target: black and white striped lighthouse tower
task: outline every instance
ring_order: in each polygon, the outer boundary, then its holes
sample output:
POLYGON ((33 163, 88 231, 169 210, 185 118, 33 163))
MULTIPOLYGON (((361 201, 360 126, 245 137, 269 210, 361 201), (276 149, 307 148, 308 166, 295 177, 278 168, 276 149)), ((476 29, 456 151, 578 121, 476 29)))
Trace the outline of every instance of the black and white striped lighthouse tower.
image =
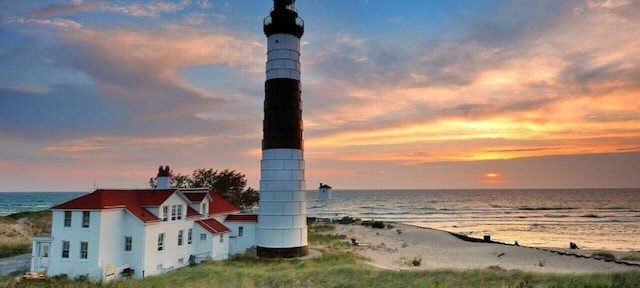
POLYGON ((300 39, 304 32, 304 25, 294 6, 296 0, 274 0, 274 5, 269 17, 264 19, 264 32, 268 39, 267 52, 264 112, 260 190, 259 213, 257 231, 257 256, 262 257, 276 258, 274 257, 291 258, 307 255, 309 251, 307 240, 305 180, 305 164, 303 156, 303 132, 300 72, 300 39))

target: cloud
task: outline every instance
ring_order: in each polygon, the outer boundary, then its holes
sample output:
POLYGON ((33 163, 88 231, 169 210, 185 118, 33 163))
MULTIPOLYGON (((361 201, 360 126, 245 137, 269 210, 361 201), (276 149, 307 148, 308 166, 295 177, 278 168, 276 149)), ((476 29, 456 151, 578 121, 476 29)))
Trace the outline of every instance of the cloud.
POLYGON ((214 92, 200 90, 179 80, 179 69, 190 66, 207 65, 248 66, 255 64, 246 56, 254 53, 252 45, 246 40, 238 39, 223 33, 174 26, 161 28, 157 31, 112 30, 108 31, 90 30, 65 35, 65 51, 70 52, 68 60, 71 65, 87 73, 110 99, 121 102, 140 111, 143 118, 174 117, 185 115, 194 115, 207 109, 227 102, 214 92))
POLYGON ((82 24, 72 20, 66 19, 57 18, 51 19, 33 19, 29 18, 25 19, 26 18, 15 17, 17 18, 10 18, 4 21, 8 23, 29 24, 34 24, 52 27, 65 30, 76 30, 82 28, 82 24))
POLYGON ((592 7, 582 2, 539 1, 495 4, 490 18, 458 19, 451 26, 458 28, 445 38, 426 35, 421 44, 395 45, 393 39, 363 38, 356 34, 337 33, 306 46, 316 58, 305 63, 305 73, 313 75, 313 82, 305 82, 304 91, 308 150, 333 148, 332 157, 409 162, 452 160, 464 158, 475 159, 498 159, 555 154, 614 152, 640 136, 640 121, 634 116, 640 107, 636 97, 640 91, 639 73, 640 53, 636 39, 640 38, 640 22, 631 19, 615 22, 610 21, 612 12, 623 7, 637 12, 636 5, 628 1, 598 2, 592 7), (499 143, 483 147, 482 139, 499 139, 499 143), (440 141, 450 142, 450 149, 434 144, 440 141), (427 149, 430 156, 412 154, 427 149))
POLYGON ((185 8, 190 2, 186 0, 184 0, 178 3, 173 3, 159 2, 144 4, 118 5, 107 5, 104 9, 110 12, 115 12, 138 17, 155 17, 162 13, 174 13, 185 8))
POLYGON ((78 2, 80 3, 68 4, 58 4, 50 5, 46 7, 30 12, 29 15, 30 18, 49 18, 58 16, 63 15, 75 14, 79 12, 89 11, 103 9, 108 5, 107 2, 92 2, 88 3, 78 2))
POLYGON ((107 147, 90 143, 87 143, 83 141, 76 141, 72 145, 62 146, 49 146, 42 149, 45 151, 67 152, 71 153, 82 152, 101 150, 107 149, 107 147))
POLYGON ((56 62, 78 74, 85 75, 88 83, 50 86, 49 90, 37 91, 26 89, 3 89, 0 133, 37 141, 50 140, 60 140, 66 137, 81 137, 107 135, 144 135, 152 137, 171 135, 186 136, 202 133, 215 133, 222 136, 232 131, 237 135, 247 134, 255 125, 242 125, 245 121, 239 120, 250 116, 243 112, 246 107, 234 103, 242 100, 236 95, 228 95, 200 88, 182 79, 182 69, 197 66, 212 66, 239 67, 239 73, 262 63, 257 60, 264 48, 253 45, 254 40, 249 37, 237 38, 224 32, 178 26, 165 26, 154 30, 104 30, 88 28, 62 34, 61 42, 50 50, 56 62))
POLYGON ((174 13, 183 9, 189 4, 189 1, 185 0, 178 3, 166 2, 153 2, 140 4, 118 5, 104 1, 87 3, 80 1, 73 4, 56 4, 32 11, 29 15, 30 18, 48 18, 65 15, 75 14, 81 12, 95 11, 112 12, 137 17, 156 17, 163 13, 174 13))

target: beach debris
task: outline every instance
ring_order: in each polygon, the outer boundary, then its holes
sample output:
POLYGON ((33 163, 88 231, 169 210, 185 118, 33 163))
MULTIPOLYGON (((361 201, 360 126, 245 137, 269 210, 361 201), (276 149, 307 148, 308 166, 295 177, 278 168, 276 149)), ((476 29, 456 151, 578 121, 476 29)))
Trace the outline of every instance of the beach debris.
POLYGON ((398 251, 398 249, 392 246, 390 247, 388 247, 387 250, 389 252, 394 253, 398 251))
POLYGON ((486 242, 491 242, 491 236, 489 235, 484 235, 483 240, 486 242))
POLYGON ((515 241, 514 246, 519 246, 519 245, 518 241, 515 241))
POLYGON ((364 247, 368 247, 371 245, 368 243, 362 243, 355 239, 356 238, 351 238, 351 244, 354 246, 364 247))
POLYGON ((579 248, 576 243, 572 242, 569 243, 570 249, 579 249, 579 248))
POLYGON ((398 229, 396 230, 397 234, 402 234, 402 230, 400 229, 398 229))
POLYGON ((503 252, 499 254, 496 256, 499 258, 505 255, 506 253, 503 252))

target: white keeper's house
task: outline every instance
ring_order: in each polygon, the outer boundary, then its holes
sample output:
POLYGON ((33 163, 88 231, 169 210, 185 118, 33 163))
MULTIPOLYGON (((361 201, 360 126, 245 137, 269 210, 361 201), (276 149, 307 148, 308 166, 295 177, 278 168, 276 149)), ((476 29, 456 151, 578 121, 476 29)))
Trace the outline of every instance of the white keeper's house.
POLYGON ((207 259, 222 260, 256 245, 255 237, 257 218, 256 214, 242 214, 238 208, 226 201, 208 188, 194 189, 169 188, 169 170, 160 168, 157 189, 135 189, 131 190, 100 189, 51 208, 52 212, 51 235, 32 236, 32 255, 31 272, 44 272, 49 276, 65 274, 71 278, 86 276, 94 280, 109 280, 129 276, 138 278, 158 274, 207 259))

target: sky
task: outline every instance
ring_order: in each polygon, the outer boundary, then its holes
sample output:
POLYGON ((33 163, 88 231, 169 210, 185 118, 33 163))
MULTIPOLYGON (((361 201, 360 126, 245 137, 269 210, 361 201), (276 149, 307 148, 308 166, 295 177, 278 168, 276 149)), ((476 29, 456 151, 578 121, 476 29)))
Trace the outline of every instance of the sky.
MULTIPOLYGON (((299 0, 295 5, 306 25, 301 44, 302 88, 307 189, 315 189, 321 181, 339 189, 483 189, 506 188, 599 188, 640 187, 640 0, 492 1, 299 0)), ((127 1, 39 0, 0 0, 0 191, 88 191, 96 187, 143 188, 161 165, 170 165, 174 173, 189 174, 196 168, 231 169, 245 174, 250 187, 259 188, 266 50, 262 22, 272 8, 272 1, 240 0, 127 1)))

